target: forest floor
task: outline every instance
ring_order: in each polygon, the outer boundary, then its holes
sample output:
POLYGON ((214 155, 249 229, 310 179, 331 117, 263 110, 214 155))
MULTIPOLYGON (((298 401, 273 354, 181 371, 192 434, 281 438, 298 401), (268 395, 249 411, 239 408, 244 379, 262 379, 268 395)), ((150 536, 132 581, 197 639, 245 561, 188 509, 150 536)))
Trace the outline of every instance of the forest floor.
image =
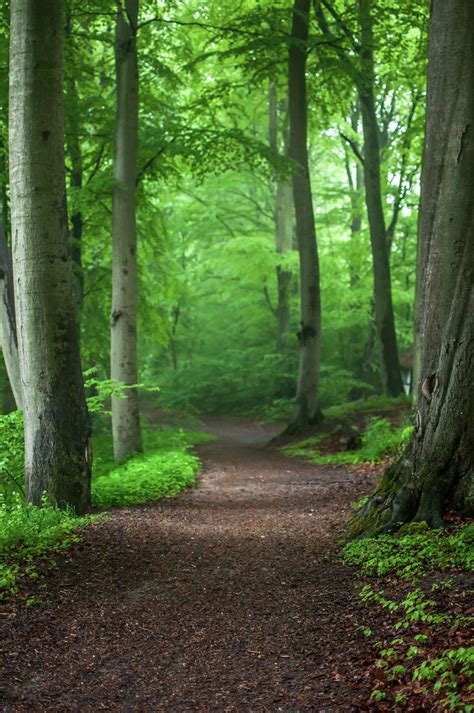
POLYGON ((267 443, 278 428, 230 418, 207 420, 206 427, 218 440, 197 447, 204 466, 198 486, 171 500, 113 511, 82 532, 81 541, 56 559, 58 566, 47 574, 47 594, 37 592, 42 602, 29 608, 14 600, 3 604, 0 611, 3 680, 0 684, 1 711, 59 711, 349 711, 377 710, 377 704, 369 702, 371 683, 368 670, 374 651, 357 626, 375 614, 359 601, 355 573, 341 564, 337 541, 352 502, 371 490, 375 481, 373 473, 329 466, 316 466, 289 458, 267 443))

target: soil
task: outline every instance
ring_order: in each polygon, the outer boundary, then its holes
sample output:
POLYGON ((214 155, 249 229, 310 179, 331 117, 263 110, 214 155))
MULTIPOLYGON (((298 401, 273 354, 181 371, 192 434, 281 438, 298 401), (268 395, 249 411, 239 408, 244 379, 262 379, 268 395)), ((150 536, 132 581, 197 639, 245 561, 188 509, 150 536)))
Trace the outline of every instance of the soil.
POLYGON ((219 438, 198 448, 204 466, 198 487, 159 503, 115 511, 84 531, 80 542, 56 559, 59 565, 47 574, 44 603, 27 608, 16 602, 5 603, 0 613, 3 681, 0 689, 1 711, 243 711, 376 711, 376 706, 368 702, 371 689, 367 663, 373 660, 372 648, 355 624, 362 622, 355 574, 340 562, 337 542, 352 501, 372 490, 374 475, 335 467, 315 466, 285 457, 273 446, 266 445, 278 428, 258 425, 238 419, 208 419, 207 429, 219 438))

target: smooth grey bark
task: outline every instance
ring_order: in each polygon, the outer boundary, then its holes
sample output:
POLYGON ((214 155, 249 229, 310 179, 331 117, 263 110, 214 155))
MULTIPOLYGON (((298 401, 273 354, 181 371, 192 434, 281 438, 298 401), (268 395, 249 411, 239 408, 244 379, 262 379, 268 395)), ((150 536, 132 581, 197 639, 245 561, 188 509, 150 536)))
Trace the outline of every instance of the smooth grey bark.
POLYGON ((374 289, 374 301, 377 333, 380 350, 382 383, 387 394, 397 396, 403 393, 403 386, 399 364, 392 297, 390 263, 387 231, 385 221, 383 206, 381 184, 381 162, 379 138, 379 130, 375 105, 374 90, 375 79, 373 49, 373 36, 371 10, 372 0, 359 0, 359 13, 361 28, 361 70, 357 85, 364 137, 364 178, 367 212, 373 259, 374 289))
POLYGON ((419 265, 423 279, 421 301, 421 374, 415 431, 407 450, 399 461, 387 471, 354 530, 370 531, 382 527, 395 528, 408 521, 425 521, 431 526, 442 526, 444 512, 451 508, 462 508, 471 513, 474 509, 473 487, 474 455, 472 436, 474 429, 474 401, 472 391, 474 380, 474 75, 474 5, 463 0, 433 0, 430 25, 426 137, 422 180, 419 265))
MULTIPOLYGON (((280 175, 276 179, 274 218, 275 226, 275 238, 276 252, 283 256, 292 249, 293 235, 293 208, 292 185, 291 179, 280 175)), ((281 265, 277 265, 276 271, 277 285, 277 305, 276 309, 277 325, 277 351, 282 354, 287 350, 290 325, 290 293, 292 278, 291 272, 284 269, 281 265)), ((271 151, 277 156, 281 155, 278 126, 278 99, 276 86, 274 82, 270 82, 269 93, 269 143, 271 151)), ((288 148, 288 137, 286 131, 283 142, 283 153, 287 156, 288 148)))
POLYGON ((23 410, 23 399, 18 348, 17 334, 15 316, 13 270, 11 255, 6 240, 3 227, 0 223, 0 345, 2 352, 6 371, 18 410, 23 410))
MULTIPOLYGON (((348 149, 346 137, 342 135, 343 143, 345 163, 345 168, 348 181, 351 210, 350 232, 351 236, 351 252, 358 253, 360 249, 359 243, 360 233, 362 226, 362 212, 364 183, 363 178, 363 168, 359 157, 360 153, 360 149, 357 143, 351 141, 351 150, 348 149), (351 156, 355 156, 355 164, 353 169, 351 160, 351 156)), ((350 117, 350 122, 352 131, 357 133, 359 129, 359 111, 357 105, 353 110, 350 117)), ((350 283, 351 287, 355 286, 360 277, 354 267, 352 260, 349 261, 350 279, 350 283)))
POLYGON ((138 95, 139 87, 136 40, 138 13, 138 0, 126 0, 117 6, 115 49, 117 102, 116 111, 113 200, 112 209, 112 306, 111 329, 111 374, 113 378, 132 388, 128 388, 124 399, 112 398, 112 423, 115 460, 121 461, 142 448, 137 389, 131 385, 137 384, 137 257, 136 200, 138 133, 138 95))
POLYGON ((288 429, 292 431, 299 430, 321 418, 319 395, 321 329, 321 311, 319 266, 309 170, 307 140, 307 122, 306 67, 310 4, 312 0, 295 0, 293 9, 292 26, 289 53, 289 100, 290 134, 288 155, 296 164, 292 180, 300 270, 301 324, 298 334, 300 353, 295 411, 288 429))
POLYGON ((80 361, 78 324, 76 319, 72 269, 69 251, 65 194, 63 80, 63 50, 64 10, 62 0, 11 0, 10 83, 10 184, 11 188, 13 259, 15 270, 15 306, 24 403, 26 492, 28 501, 39 504, 45 491, 51 503, 61 506, 72 506, 80 513, 90 505, 90 482, 91 464, 90 433, 80 361))

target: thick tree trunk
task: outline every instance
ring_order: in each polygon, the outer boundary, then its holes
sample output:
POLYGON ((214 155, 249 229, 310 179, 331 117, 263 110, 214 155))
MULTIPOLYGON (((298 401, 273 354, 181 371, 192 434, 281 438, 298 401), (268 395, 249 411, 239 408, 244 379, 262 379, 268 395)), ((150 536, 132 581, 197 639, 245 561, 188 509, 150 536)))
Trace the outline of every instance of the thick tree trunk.
POLYGON ((473 462, 474 402, 472 390, 474 379, 474 75, 474 5, 463 0, 433 0, 430 28, 427 119, 421 205, 420 242, 420 264, 423 276, 421 337, 421 379, 414 436, 400 461, 386 471, 379 487, 353 528, 355 532, 378 530, 382 527, 395 528, 408 521, 425 521, 431 526, 441 526, 444 511, 452 507, 473 511, 473 462))
POLYGON ((17 337, 14 300, 13 270, 11 256, 2 227, 0 224, 0 343, 7 375, 15 400, 18 409, 23 410, 23 400, 17 337))
POLYGON ((373 39, 371 9, 372 0, 359 0, 359 6, 361 29, 361 60, 362 64, 358 87, 359 102, 361 110, 364 140, 364 177, 367 211, 373 259, 375 309, 377 332, 380 349, 382 381, 387 394, 397 396, 403 393, 403 386, 398 359, 397 343, 392 299, 390 265, 387 235, 382 199, 379 134, 374 95, 374 83, 375 79, 373 53, 373 39))
MULTIPOLYGON (((292 186, 290 178, 278 176, 276 183, 275 202, 275 230, 276 252, 283 256, 292 249, 293 231, 293 207, 292 186)), ((277 351, 284 354, 287 350, 290 325, 290 295, 292 274, 281 265, 277 265, 276 271, 278 300, 276 309, 277 325, 277 351)), ((278 131, 278 97, 275 83, 271 81, 269 91, 269 142, 272 152, 276 155, 280 154, 278 131)), ((283 143, 284 156, 288 151, 288 138, 286 134, 283 143)))
POLYGON ((63 75, 63 37, 64 17, 62 0, 11 0, 10 90, 10 180, 12 204, 13 259, 15 267, 15 301, 18 331, 18 341, 23 390, 25 429, 25 467, 27 499, 39 505, 45 490, 50 501, 60 506, 72 506, 79 512, 86 510, 90 502, 90 432, 80 363, 78 326, 76 320, 72 270, 67 237, 67 218, 65 206, 63 75))
MULTIPOLYGON (((116 29, 116 71, 117 95, 112 229, 113 251, 111 343, 111 376, 126 385, 137 384, 137 246, 136 223, 136 196, 138 129, 138 72, 136 42, 138 11, 138 0, 126 0, 124 7, 118 6, 116 29)), ((121 461, 142 448, 139 415, 138 395, 136 388, 129 388, 125 399, 112 398, 112 421, 115 460, 121 461)))
POLYGON ((290 125, 289 156, 297 165, 292 178, 300 268, 301 325, 298 335, 300 351, 299 367, 295 411, 289 427, 290 431, 299 430, 321 418, 319 399, 320 354, 321 326, 320 277, 308 160, 307 137, 307 125, 306 68, 310 0, 295 0, 289 54, 289 105, 290 125))

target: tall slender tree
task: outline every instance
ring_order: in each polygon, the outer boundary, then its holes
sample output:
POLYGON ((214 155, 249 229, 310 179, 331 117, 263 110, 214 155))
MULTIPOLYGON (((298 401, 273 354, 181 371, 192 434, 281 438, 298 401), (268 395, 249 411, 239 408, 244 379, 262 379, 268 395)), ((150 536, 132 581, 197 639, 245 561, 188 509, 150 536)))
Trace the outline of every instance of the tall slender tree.
POLYGON ((296 164, 292 179, 300 269, 301 324, 298 334, 300 355, 295 410, 288 430, 299 430, 316 421, 321 417, 319 395, 321 324, 320 277, 308 158, 307 136, 308 113, 306 83, 306 68, 311 0, 295 0, 293 12, 289 52, 289 103, 290 131, 288 155, 296 164))
POLYGON ((139 85, 136 41, 139 5, 138 0, 125 0, 117 5, 115 57, 116 61, 116 116, 112 229, 112 261, 111 376, 129 387, 126 399, 112 398, 112 422, 115 460, 121 461, 142 448, 139 415, 138 393, 134 386, 137 382, 137 253, 136 198, 138 136, 138 97, 139 85))
POLYGON ((27 499, 39 505, 45 490, 51 502, 61 506, 70 505, 80 512, 86 510, 90 502, 90 475, 91 467, 90 432, 82 378, 79 349, 79 333, 75 310, 72 268, 69 249, 65 192, 63 82, 63 51, 64 17, 63 0, 11 0, 10 90, 10 178, 12 209, 13 257, 15 268, 15 298, 19 353, 23 390, 25 429, 25 467, 27 499))
MULTIPOLYGON (((274 217, 276 250, 279 256, 283 257, 292 249, 293 233, 293 209, 292 186, 290 177, 278 175, 276 183, 274 217)), ((292 277, 292 273, 279 263, 276 268, 277 286, 277 305, 276 309, 277 325, 277 349, 281 354, 288 348, 288 337, 290 326, 290 292, 292 277)), ((285 112, 287 100, 278 101, 277 87, 275 82, 271 80, 269 90, 269 143, 271 151, 277 156, 281 155, 279 136, 279 104, 285 112)), ((288 131, 284 126, 283 135, 283 155, 287 155, 288 149, 288 131)))
POLYGON ((383 385, 388 394, 395 396, 403 394, 403 386, 399 364, 392 297, 389 245, 382 200, 381 173, 381 158, 379 140, 379 130, 374 96, 375 78, 373 47, 374 43, 371 10, 372 0, 359 0, 359 12, 361 29, 360 48, 361 69, 358 78, 358 92, 362 121, 364 140, 364 177, 366 201, 373 260, 375 317, 378 339, 381 352, 381 369, 383 385))
POLYGON ((474 206, 474 75, 471 69, 474 64, 474 5, 463 0, 433 0, 430 26, 427 117, 421 204, 419 265, 423 276, 422 293, 419 301, 421 345, 420 379, 414 435, 401 459, 387 470, 373 497, 355 522, 355 532, 372 531, 382 527, 395 528, 408 521, 425 521, 432 526, 442 526, 444 511, 453 506, 472 510, 472 490, 474 470, 474 451, 471 444, 474 427, 474 401, 472 387, 474 380, 474 206))

